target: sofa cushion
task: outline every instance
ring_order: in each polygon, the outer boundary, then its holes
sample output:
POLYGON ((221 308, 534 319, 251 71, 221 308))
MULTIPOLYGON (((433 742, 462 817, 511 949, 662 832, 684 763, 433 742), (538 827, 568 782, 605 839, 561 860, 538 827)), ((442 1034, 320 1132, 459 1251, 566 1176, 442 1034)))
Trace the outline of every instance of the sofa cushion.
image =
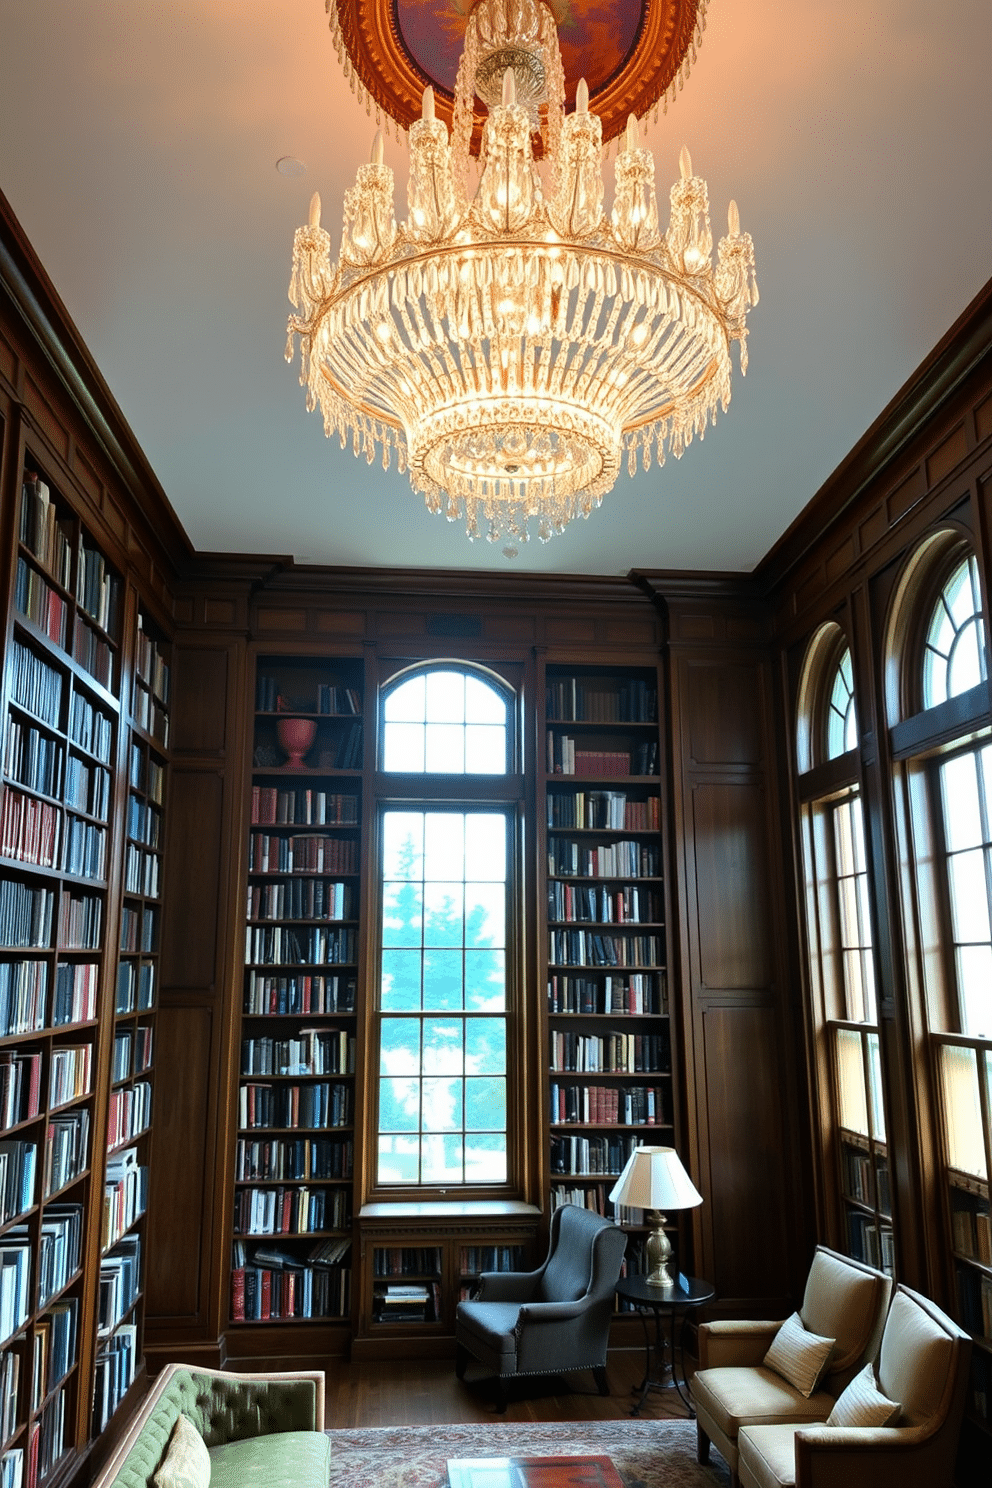
POLYGON ((855 1376, 842 1393, 827 1419, 826 1426, 847 1426, 862 1427, 895 1425, 901 1413, 901 1406, 889 1399, 879 1391, 875 1378, 873 1366, 869 1363, 855 1376))
POLYGON ((750 1423, 770 1423, 799 1422, 803 1424, 824 1422, 834 1403, 833 1398, 822 1391, 806 1398, 773 1371, 762 1367, 723 1367, 698 1371, 693 1377, 692 1394, 698 1411, 708 1417, 728 1439, 733 1440, 741 1428, 750 1423))
POLYGON ((798 1313, 795 1313, 782 1324, 764 1358, 764 1366, 778 1373, 807 1399, 813 1394, 821 1377, 825 1371, 835 1347, 835 1338, 822 1336, 807 1329, 798 1313))
POLYGON ((180 1413, 171 1433, 166 1453, 154 1476, 155 1488, 209 1488, 211 1476, 211 1464, 207 1448, 199 1431, 185 1415, 180 1413))
POLYGON ((267 1488, 328 1488, 332 1440, 322 1432, 294 1431, 240 1440, 211 1448, 209 1454, 211 1474, 210 1488, 243 1488, 247 1485, 263 1485, 267 1488))
POLYGON ((931 1420, 939 1409, 950 1373, 955 1341, 930 1315, 902 1290, 897 1290, 887 1316, 878 1363, 878 1380, 880 1389, 891 1398, 901 1401, 903 1425, 920 1426, 931 1420))
POLYGON ((801 1425, 758 1425, 745 1428, 738 1438, 739 1463, 738 1472, 744 1474, 743 1481, 756 1484, 756 1488, 791 1488, 795 1483, 795 1436, 801 1425))

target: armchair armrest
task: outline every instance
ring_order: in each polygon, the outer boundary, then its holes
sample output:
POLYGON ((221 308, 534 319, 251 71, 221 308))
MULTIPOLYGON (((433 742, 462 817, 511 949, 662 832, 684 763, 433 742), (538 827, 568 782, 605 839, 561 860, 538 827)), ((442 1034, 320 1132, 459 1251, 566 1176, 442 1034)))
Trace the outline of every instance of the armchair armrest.
POLYGON ((580 1316, 588 1309, 589 1303, 588 1296, 576 1300, 527 1303, 521 1307, 518 1322, 518 1329, 522 1324, 556 1323, 570 1320, 580 1316))
POLYGON ((730 1319, 701 1323, 698 1329, 699 1369, 724 1366, 759 1367, 781 1324, 777 1321, 759 1321, 730 1319))
POLYGON ((842 1480, 846 1488, 906 1488, 907 1483, 915 1482, 922 1463, 914 1463, 914 1450, 926 1441, 930 1433, 923 1427, 830 1427, 816 1426, 797 1431, 795 1439, 796 1488, 831 1488, 842 1480))
POLYGON ((540 1273, 498 1272, 483 1272, 479 1278, 479 1285, 475 1300, 490 1302, 526 1302, 534 1293, 540 1273))

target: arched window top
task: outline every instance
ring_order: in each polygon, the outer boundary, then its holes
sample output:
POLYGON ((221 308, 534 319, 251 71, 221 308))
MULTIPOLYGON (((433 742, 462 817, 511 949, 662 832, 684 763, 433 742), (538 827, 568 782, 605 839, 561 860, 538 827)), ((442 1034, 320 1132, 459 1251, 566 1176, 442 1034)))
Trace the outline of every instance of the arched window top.
POLYGON ((403 674, 385 688, 382 703, 382 769, 388 772, 462 774, 506 774, 510 744, 508 692, 491 679, 468 667, 434 666, 403 674))
POLYGON ((858 731, 852 661, 849 644, 839 625, 831 621, 821 626, 814 635, 807 650, 800 683, 797 710, 797 764, 800 774, 858 748, 858 731))
POLYGON ((826 759, 835 759, 857 747, 857 720, 854 694, 852 661, 849 647, 845 645, 837 661, 830 686, 826 720, 826 759))
POLYGON ((925 709, 936 706, 977 686, 987 678, 986 646, 977 563, 974 555, 969 553, 954 567, 941 588, 928 623, 922 657, 922 702, 925 709))

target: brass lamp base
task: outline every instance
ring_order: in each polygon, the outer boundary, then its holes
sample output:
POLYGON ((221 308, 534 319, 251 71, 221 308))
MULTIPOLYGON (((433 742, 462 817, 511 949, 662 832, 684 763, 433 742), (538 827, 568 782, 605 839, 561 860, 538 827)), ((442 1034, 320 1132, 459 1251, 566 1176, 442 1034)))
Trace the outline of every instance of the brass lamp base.
POLYGON ((666 1216, 654 1210, 648 1210, 644 1216, 650 1229, 646 1242, 646 1252, 649 1269, 645 1279, 648 1286, 660 1288, 672 1288, 674 1281, 668 1270, 667 1263, 672 1253, 671 1243, 664 1228, 666 1216))

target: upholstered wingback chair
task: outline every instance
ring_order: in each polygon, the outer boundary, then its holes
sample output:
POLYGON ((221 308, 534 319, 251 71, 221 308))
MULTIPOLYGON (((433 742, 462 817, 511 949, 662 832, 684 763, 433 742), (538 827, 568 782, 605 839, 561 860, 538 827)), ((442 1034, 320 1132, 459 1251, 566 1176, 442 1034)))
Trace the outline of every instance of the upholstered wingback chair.
POLYGON ((494 1372, 499 1382, 499 1410, 506 1409, 505 1379, 518 1375, 559 1373, 588 1368, 593 1370, 601 1394, 608 1394, 605 1364, 614 1294, 625 1251, 626 1235, 619 1227, 582 1207, 565 1205, 552 1214, 549 1253, 541 1267, 530 1273, 484 1273, 477 1298, 459 1304, 456 1315, 456 1372, 461 1379, 470 1357, 494 1372))
POLYGON ((745 1425, 771 1423, 813 1423, 825 1421, 837 1397, 855 1375, 877 1352, 891 1292, 891 1280, 879 1271, 823 1247, 816 1248, 799 1314, 808 1331, 837 1341, 825 1378, 808 1398, 762 1362, 780 1326, 778 1322, 726 1321, 701 1324, 699 1331, 699 1369, 690 1382, 697 1419, 698 1458, 706 1463, 711 1441, 730 1466, 733 1488, 738 1484, 738 1433, 745 1425))
POLYGON ((876 1371, 880 1393, 900 1408, 892 1426, 850 1426, 752 1425, 741 1429, 739 1440, 739 1472, 742 1488, 950 1488, 967 1387, 972 1339, 929 1300, 900 1284, 896 1289, 884 1326, 876 1371))

